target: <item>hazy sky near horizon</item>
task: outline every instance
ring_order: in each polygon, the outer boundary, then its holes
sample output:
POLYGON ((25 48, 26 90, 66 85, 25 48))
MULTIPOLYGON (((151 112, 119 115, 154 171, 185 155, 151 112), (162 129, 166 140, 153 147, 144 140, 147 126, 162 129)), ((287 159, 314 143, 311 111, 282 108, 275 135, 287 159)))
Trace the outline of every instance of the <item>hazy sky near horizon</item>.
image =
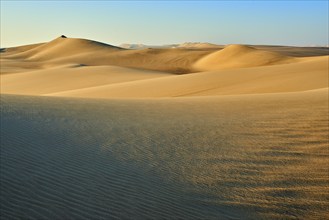
POLYGON ((11 1, 1 0, 1 47, 8 47, 49 41, 63 34, 69 37, 86 38, 116 45, 123 43, 139 43, 155 45, 188 42, 209 42, 219 44, 231 44, 235 43, 244 44, 298 45, 302 46, 321 45, 328 45, 328 1, 11 1))

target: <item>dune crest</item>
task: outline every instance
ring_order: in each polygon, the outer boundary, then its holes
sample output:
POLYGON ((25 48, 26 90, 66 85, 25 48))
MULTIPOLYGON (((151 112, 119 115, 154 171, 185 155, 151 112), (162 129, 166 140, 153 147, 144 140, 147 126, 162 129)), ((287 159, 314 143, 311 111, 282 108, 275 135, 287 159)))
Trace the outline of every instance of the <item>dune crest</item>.
POLYGON ((76 38, 67 38, 59 37, 49 42, 22 48, 17 48, 3 49, 1 55, 1 73, 15 73, 24 71, 25 68, 27 71, 43 69, 66 65, 77 64, 81 64, 91 66, 102 66, 107 65, 142 69, 145 70, 162 71, 180 74, 193 72, 192 66, 196 60, 212 51, 203 50, 173 49, 158 49, 160 48, 130 50, 95 41, 76 38), (15 66, 21 67, 16 72, 15 66))
POLYGON ((249 46, 243 45, 228 45, 223 49, 212 53, 202 58, 195 63, 194 66, 197 70, 203 71, 212 70, 227 69, 240 68, 261 66, 278 64, 287 63, 291 63, 297 60, 287 56, 282 55, 278 53, 261 50, 249 46))
POLYGON ((69 38, 61 36, 47 43, 40 45, 29 50, 23 51, 22 53, 18 53, 8 57, 11 58, 22 58, 27 59, 33 61, 42 61, 54 59, 61 58, 69 56, 77 55, 88 52, 89 53, 98 51, 103 50, 111 51, 116 50, 120 50, 121 48, 95 41, 85 39, 75 38, 69 38))

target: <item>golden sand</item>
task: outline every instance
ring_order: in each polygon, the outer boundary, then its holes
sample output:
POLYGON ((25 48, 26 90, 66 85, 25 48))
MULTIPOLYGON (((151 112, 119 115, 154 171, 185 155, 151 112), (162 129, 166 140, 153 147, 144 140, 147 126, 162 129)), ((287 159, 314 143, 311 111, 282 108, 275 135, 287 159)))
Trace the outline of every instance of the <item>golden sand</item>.
POLYGON ((179 48, 147 49, 128 50, 90 40, 66 38, 57 38, 51 42, 5 49, 1 53, 1 204, 0 208, 1 218, 72 219, 327 219, 329 206, 328 143, 328 49, 288 47, 231 45, 224 47, 205 44, 189 45, 179 48))

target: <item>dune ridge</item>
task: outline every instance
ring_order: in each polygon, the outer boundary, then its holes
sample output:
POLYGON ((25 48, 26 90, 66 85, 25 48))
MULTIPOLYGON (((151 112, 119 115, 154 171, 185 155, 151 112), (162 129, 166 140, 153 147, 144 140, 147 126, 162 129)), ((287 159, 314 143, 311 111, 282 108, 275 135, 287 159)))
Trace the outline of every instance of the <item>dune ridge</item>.
POLYGON ((138 98, 151 97, 204 96, 227 95, 234 94, 290 92, 308 90, 327 87, 328 56, 310 57, 293 57, 244 45, 229 45, 219 50, 169 49, 150 49, 128 50, 118 48, 110 45, 84 39, 66 38, 59 37, 52 41, 43 44, 17 48, 1 53, 1 93, 40 95, 56 95, 74 97, 106 98, 121 97, 134 97, 138 98), (185 75, 176 76, 172 73, 190 73, 185 75), (52 81, 56 79, 62 83, 56 84, 52 81))
POLYGON ((60 57, 65 57, 87 52, 95 53, 99 50, 117 50, 121 49, 121 48, 106 44, 100 42, 82 39, 76 38, 67 38, 59 37, 51 41, 43 44, 42 44, 14 55, 9 56, 8 58, 21 58, 28 59, 33 61, 38 60, 38 61, 54 59, 60 57))
MULTIPOLYGON (((128 50, 110 45, 85 39, 71 38, 65 38, 59 37, 52 41, 42 44, 38 46, 29 48, 23 51, 11 49, 12 52, 4 50, 1 54, 1 66, 12 66, 11 62, 20 63, 19 65, 27 66, 27 70, 33 64, 34 69, 39 69, 70 64, 82 64, 92 66, 116 65, 117 66, 169 72, 178 74, 191 72, 193 63, 202 56, 209 53, 209 51, 191 51, 184 49, 152 49, 128 50)), ((4 73, 19 72, 14 70, 7 71, 5 69, 4 73)))
POLYGON ((208 70, 217 70, 222 69, 237 68, 254 67, 268 65, 280 64, 289 63, 293 62, 297 60, 290 57, 285 56, 278 53, 260 50, 249 46, 241 45, 228 45, 223 49, 219 51, 210 54, 202 58, 195 63, 194 66, 196 69, 205 71, 208 70))

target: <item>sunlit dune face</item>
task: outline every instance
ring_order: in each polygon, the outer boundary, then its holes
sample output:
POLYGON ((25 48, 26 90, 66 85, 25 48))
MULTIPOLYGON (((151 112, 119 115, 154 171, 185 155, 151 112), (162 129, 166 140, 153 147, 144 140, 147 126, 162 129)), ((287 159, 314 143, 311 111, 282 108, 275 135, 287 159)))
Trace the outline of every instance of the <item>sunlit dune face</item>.
MULTIPOLYGON (((213 48, 206 47, 202 44, 195 44, 199 47, 191 48, 192 42, 177 48, 138 49, 129 50, 98 42, 83 39, 67 38, 60 37, 47 43, 11 48, 3 52, 1 58, 1 92, 12 94, 45 95, 75 97, 106 98, 130 98, 200 96, 209 96, 239 94, 252 94, 303 91, 328 87, 328 56, 309 56, 310 52, 307 48, 260 46, 256 47, 241 45, 230 45, 218 48, 213 48)), ((313 53, 320 55, 328 51, 323 48, 313 49, 313 53)))

